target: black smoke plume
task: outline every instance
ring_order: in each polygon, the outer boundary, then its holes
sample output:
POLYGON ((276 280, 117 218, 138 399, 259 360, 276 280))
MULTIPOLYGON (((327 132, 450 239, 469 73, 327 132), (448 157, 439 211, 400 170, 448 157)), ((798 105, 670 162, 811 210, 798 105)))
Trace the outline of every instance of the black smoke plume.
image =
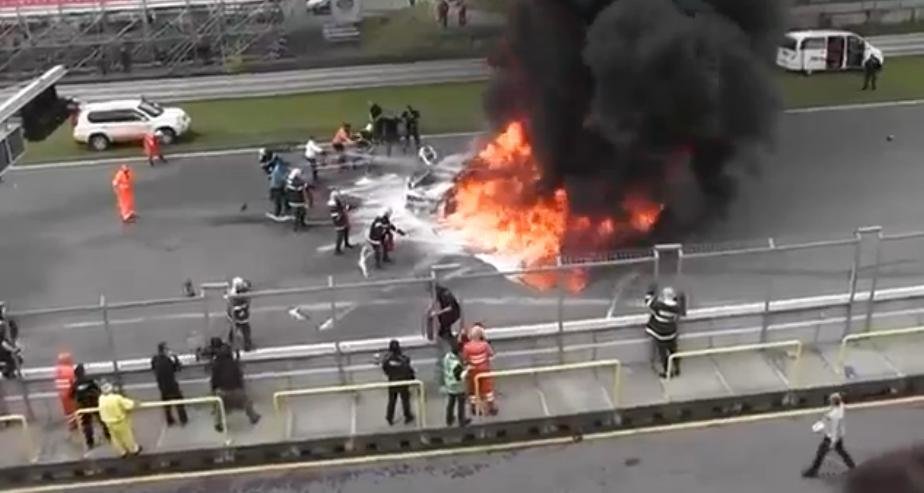
POLYGON ((491 62, 496 73, 484 98, 490 119, 499 130, 515 119, 524 122, 549 190, 564 185, 569 193, 572 210, 580 214, 618 216, 623 198, 629 193, 641 193, 668 205, 662 223, 673 223, 671 230, 701 222, 708 214, 721 211, 734 195, 734 158, 746 147, 768 142, 780 104, 771 71, 776 45, 782 34, 786 2, 779 0, 516 0, 511 9, 506 37, 491 62))

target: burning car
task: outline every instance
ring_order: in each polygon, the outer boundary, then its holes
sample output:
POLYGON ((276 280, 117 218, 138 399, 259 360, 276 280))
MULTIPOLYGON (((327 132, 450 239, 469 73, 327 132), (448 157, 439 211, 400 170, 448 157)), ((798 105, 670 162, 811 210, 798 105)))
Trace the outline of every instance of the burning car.
POLYGON ((441 215, 447 199, 451 197, 453 189, 472 157, 471 153, 461 153, 447 156, 439 160, 435 155, 430 164, 422 163, 420 169, 416 170, 407 180, 405 198, 405 208, 416 214, 441 215))

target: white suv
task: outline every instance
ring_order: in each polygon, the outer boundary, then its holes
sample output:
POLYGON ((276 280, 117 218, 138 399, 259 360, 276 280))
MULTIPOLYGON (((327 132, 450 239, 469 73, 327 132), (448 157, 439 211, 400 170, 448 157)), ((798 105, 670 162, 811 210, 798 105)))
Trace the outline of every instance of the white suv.
POLYGON ((73 131, 73 137, 78 142, 89 144, 92 149, 102 151, 108 148, 112 143, 123 142, 141 141, 147 133, 159 131, 164 144, 171 144, 180 136, 190 129, 191 120, 185 111, 179 108, 163 107, 159 104, 143 99, 123 100, 106 102, 81 104, 77 121, 73 131))

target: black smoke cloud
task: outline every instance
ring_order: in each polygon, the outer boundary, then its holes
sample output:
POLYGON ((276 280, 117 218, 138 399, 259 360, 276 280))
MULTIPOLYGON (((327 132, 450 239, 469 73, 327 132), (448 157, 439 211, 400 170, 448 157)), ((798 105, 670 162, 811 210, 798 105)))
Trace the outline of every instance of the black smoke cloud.
POLYGON ((593 215, 618 215, 623 196, 641 192, 668 205, 670 229, 701 223, 711 213, 721 212, 734 195, 734 156, 747 147, 768 142, 780 104, 771 71, 775 48, 782 33, 786 2, 779 0, 518 0, 512 5, 506 37, 492 61, 496 73, 485 96, 486 111, 498 130, 514 119, 524 121, 548 189, 566 186, 574 212, 593 215), (678 166, 677 150, 687 150, 686 156, 678 166))

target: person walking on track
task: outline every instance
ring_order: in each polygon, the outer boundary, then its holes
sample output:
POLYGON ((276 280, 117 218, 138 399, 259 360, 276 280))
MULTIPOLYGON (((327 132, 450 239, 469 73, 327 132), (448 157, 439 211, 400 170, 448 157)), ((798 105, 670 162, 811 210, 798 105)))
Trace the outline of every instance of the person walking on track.
POLYGON ((137 216, 135 208, 134 191, 134 174, 131 169, 126 165, 122 165, 117 171, 112 182, 112 186, 116 197, 120 215, 123 222, 127 223, 135 221, 137 216))
POLYGON ((819 469, 826 455, 833 448, 850 470, 856 466, 854 461, 844 447, 843 442, 845 434, 845 408, 842 396, 838 393, 834 393, 829 397, 830 407, 821 420, 813 424, 813 431, 824 434, 823 438, 817 449, 815 457, 810 467, 803 472, 802 476, 806 478, 816 477, 819 469))

